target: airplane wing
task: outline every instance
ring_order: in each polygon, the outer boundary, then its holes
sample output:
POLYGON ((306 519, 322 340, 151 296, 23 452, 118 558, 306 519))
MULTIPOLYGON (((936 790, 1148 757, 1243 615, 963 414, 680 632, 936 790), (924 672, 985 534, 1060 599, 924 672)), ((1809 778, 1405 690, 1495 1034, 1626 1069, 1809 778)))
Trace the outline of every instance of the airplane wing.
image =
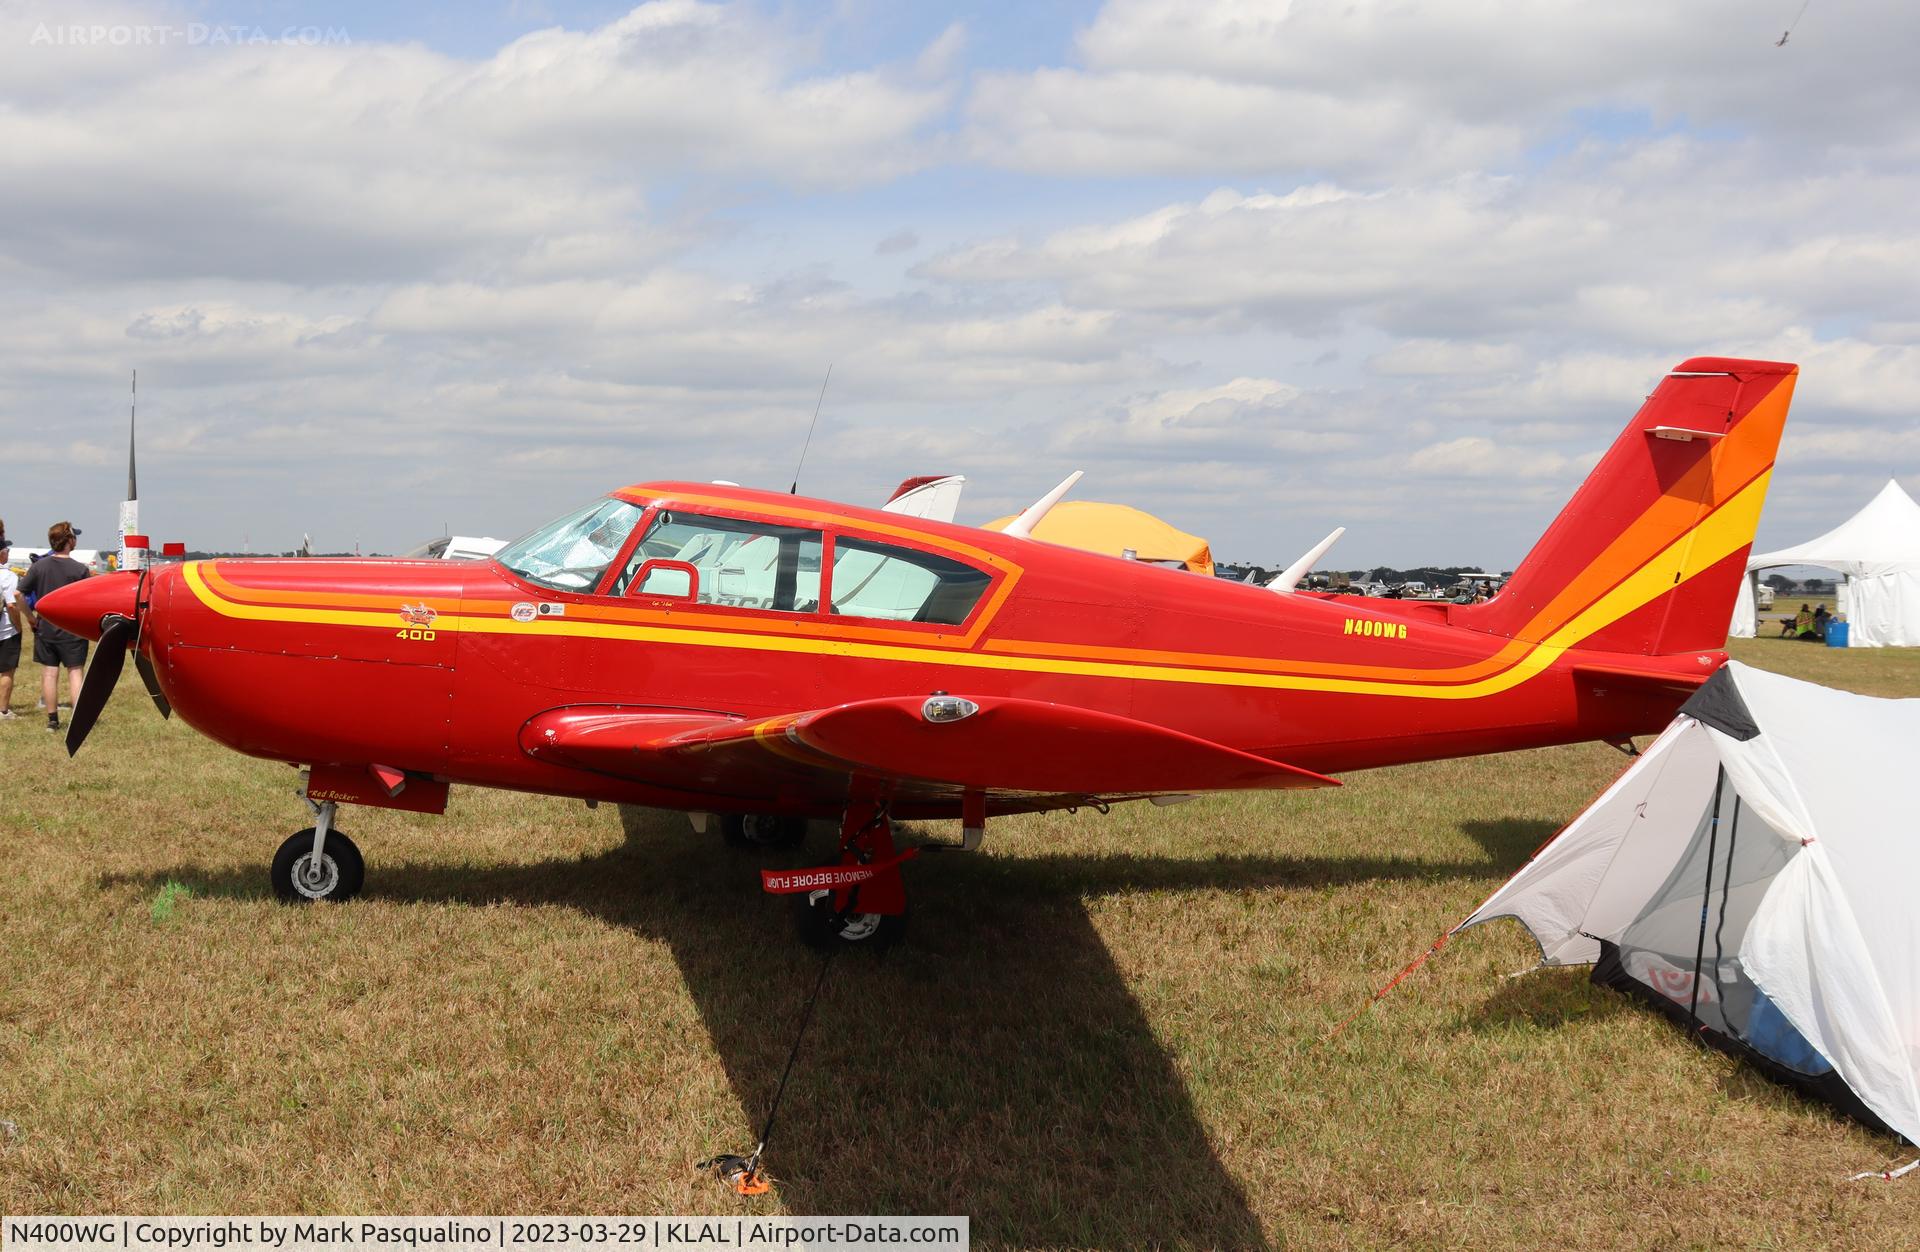
POLYGON ((1222 789, 1288 789, 1339 785, 1331 778, 1151 724, 1107 713, 1031 700, 989 697, 958 702, 976 710, 955 720, 935 721, 927 717, 928 696, 870 700, 762 719, 603 705, 567 706, 536 715, 522 729, 521 747, 537 759, 650 784, 783 803, 841 803, 856 776, 890 784, 897 810, 915 805, 946 806, 975 790, 1000 811, 1188 794, 1222 789))

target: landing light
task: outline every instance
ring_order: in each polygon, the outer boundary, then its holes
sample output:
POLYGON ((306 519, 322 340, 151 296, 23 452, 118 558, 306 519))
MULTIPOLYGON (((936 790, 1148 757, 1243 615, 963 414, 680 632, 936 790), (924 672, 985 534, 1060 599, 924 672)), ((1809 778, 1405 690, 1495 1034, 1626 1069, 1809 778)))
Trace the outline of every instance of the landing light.
POLYGON ((979 706, 971 700, 947 695, 937 695, 928 698, 923 704, 922 710, 923 716, 929 723, 942 723, 955 722, 971 716, 978 711, 979 706))

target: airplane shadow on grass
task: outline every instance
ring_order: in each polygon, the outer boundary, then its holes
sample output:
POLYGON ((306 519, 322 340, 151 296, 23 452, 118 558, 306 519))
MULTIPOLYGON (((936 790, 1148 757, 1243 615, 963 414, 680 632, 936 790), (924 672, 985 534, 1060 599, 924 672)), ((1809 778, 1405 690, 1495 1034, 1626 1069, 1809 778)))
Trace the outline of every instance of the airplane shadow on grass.
MULTIPOLYGON (((1485 875, 1487 865, 1328 858, 1231 857, 1179 860, 1124 855, 1009 857, 925 855, 909 872, 915 910, 905 943, 884 957, 858 950, 836 956, 775 1127, 768 1160, 787 1205, 799 1213, 969 1214, 981 1241, 1083 1246, 1267 1246, 1244 1194, 1211 1145, 1182 1079, 1081 903, 1086 896, 1114 892, 1317 887, 1385 878, 1485 875)), ((580 860, 488 869, 413 863, 371 867, 366 895, 394 901, 566 904, 669 945, 753 1132, 763 1121, 821 958, 795 941, 792 902, 759 893, 756 857, 721 848, 716 835, 693 835, 683 815, 623 809, 624 845, 580 860)), ((264 896, 264 875, 180 867, 141 878, 179 880, 218 895, 264 896)), ((744 1151, 753 1145, 724 1143, 713 1150, 744 1151)))
POLYGON ((1487 854, 1493 870, 1510 875, 1521 867, 1551 838, 1561 829, 1564 823, 1540 818, 1504 818, 1493 820, 1469 820, 1461 824, 1461 830, 1480 844, 1487 854))

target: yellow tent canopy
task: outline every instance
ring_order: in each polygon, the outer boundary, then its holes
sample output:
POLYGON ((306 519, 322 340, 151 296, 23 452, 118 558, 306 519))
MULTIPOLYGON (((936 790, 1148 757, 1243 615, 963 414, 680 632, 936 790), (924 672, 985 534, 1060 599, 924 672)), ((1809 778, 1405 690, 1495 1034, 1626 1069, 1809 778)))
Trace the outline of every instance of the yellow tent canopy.
MULTIPOLYGON (((1034 538, 1055 544, 1118 557, 1130 548, 1141 561, 1178 564, 1189 570, 1211 576, 1215 570, 1207 540, 1182 531, 1152 515, 1126 505, 1088 501, 1069 501, 1056 504, 1031 532, 1034 538)), ((1004 530, 1015 518, 1011 515, 986 524, 986 530, 1004 530)))

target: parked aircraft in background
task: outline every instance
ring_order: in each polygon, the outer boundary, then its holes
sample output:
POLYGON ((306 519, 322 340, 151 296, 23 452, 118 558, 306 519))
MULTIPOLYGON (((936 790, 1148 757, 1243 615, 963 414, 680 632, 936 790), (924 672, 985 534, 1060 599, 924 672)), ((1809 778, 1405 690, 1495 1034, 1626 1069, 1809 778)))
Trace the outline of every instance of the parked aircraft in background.
POLYGON ((954 522, 966 479, 959 475, 912 477, 902 482, 883 506, 883 511, 948 523, 954 522))
POLYGON ((131 650, 157 703, 236 751, 306 766, 315 823, 282 843, 270 876, 287 900, 344 900, 363 884, 362 856, 334 824, 343 802, 439 813, 456 782, 712 813, 841 820, 836 864, 762 873, 766 890, 799 895, 822 942, 875 943, 898 933, 907 906, 893 819, 957 819, 969 848, 995 815, 1146 799, 1169 802, 1206 790, 1334 786, 1330 772, 1654 732, 1716 668, 1798 373, 1790 364, 1699 357, 1665 377, 1499 594, 1483 605, 1391 601, 1257 587, 1038 542, 1026 536, 1065 483, 1001 534, 893 512, 709 483, 657 482, 616 489, 479 561, 207 560, 88 580, 49 594, 39 608, 61 627, 101 640, 68 730, 70 752, 86 739, 131 650))
POLYGON ((481 559, 493 556, 507 541, 486 537, 454 535, 430 539, 404 554, 404 558, 460 560, 481 559))

